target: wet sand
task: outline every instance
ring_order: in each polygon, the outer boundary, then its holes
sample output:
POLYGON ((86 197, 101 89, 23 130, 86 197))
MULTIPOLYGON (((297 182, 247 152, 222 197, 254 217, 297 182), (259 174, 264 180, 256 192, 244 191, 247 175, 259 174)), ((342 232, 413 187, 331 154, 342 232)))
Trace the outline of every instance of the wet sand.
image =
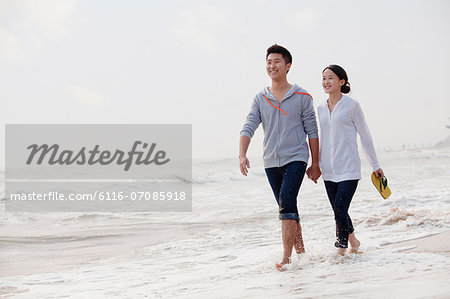
POLYGON ((385 245, 383 248, 391 248, 398 252, 412 252, 429 253, 433 253, 445 255, 450 256, 450 230, 440 233, 429 236, 406 241, 399 242, 394 244, 385 245))

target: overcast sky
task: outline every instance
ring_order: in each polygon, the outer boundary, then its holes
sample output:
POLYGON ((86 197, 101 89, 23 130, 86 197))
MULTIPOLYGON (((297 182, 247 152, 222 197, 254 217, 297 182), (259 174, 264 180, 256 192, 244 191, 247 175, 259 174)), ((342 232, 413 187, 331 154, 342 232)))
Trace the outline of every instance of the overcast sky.
MULTIPOLYGON (((446 138, 449 131, 444 125, 450 124, 449 72, 450 68, 450 1, 234 1, 49 1, 1 1, 0 6, 0 91, 2 128, 0 138, 4 140, 4 123, 187 123, 193 125, 193 158, 237 157, 239 133, 255 94, 271 83, 265 71, 265 50, 275 42, 288 48, 293 56, 293 64, 287 80, 303 87, 313 95, 315 106, 327 98, 321 87, 321 70, 332 62, 346 68, 353 89, 350 95, 361 103, 377 148, 435 142, 446 138)), ((251 144, 249 155, 258 156, 262 151, 262 127, 251 144)), ((1 158, 3 165, 4 141, 1 158)))

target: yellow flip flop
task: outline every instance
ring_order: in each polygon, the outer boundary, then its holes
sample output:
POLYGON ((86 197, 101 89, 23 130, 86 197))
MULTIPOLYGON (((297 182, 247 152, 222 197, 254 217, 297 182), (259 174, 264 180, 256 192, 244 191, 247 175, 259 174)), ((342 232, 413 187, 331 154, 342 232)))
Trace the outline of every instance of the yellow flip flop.
POLYGON ((388 182, 386 177, 379 178, 375 175, 374 171, 371 176, 372 182, 383 198, 386 199, 391 195, 391 191, 389 187, 388 186, 388 182))

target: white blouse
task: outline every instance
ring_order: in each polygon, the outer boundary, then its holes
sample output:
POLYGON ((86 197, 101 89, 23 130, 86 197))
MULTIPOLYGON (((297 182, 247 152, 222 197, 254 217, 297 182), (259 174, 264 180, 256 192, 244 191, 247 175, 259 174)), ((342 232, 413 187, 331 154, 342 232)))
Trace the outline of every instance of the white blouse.
POLYGON ((320 154, 319 159, 320 167, 322 172, 323 180, 337 182, 348 180, 352 180, 361 179, 361 161, 358 152, 357 137, 357 133, 359 134, 363 151, 374 172, 380 168, 378 162, 371 135, 362 110, 358 102, 343 94, 341 100, 337 102, 332 112, 330 112, 326 101, 318 107, 318 116, 320 124, 320 154))

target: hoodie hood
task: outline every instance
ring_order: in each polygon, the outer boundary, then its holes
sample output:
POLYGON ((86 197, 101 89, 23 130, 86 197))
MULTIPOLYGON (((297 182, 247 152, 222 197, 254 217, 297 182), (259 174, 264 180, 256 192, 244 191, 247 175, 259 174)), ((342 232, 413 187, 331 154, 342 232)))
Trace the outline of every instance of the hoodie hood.
MULTIPOLYGON (((297 93, 309 95, 306 90, 305 90, 296 84, 294 84, 290 90, 287 93, 283 99, 284 100, 288 98, 297 93)), ((275 97, 272 94, 269 89, 269 87, 265 87, 262 93, 268 98, 276 101, 275 97)))

